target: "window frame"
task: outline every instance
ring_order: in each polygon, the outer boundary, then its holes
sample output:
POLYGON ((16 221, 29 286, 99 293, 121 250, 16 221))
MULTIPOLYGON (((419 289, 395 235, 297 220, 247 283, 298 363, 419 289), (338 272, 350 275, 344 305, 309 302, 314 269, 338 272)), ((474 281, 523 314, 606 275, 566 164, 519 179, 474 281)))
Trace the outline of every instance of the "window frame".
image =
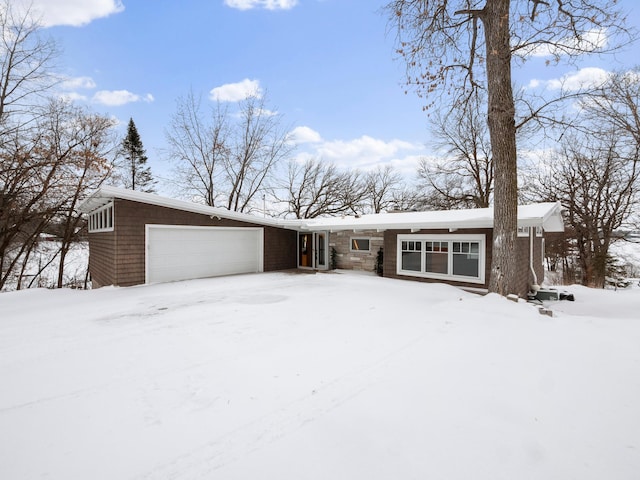
POLYGON ((397 251, 396 262, 396 271, 397 275, 419 277, 440 280, 444 280, 483 284, 485 283, 486 249, 486 234, 398 234, 396 241, 397 251), (458 275, 453 274, 453 242, 469 242, 478 243, 478 277, 458 275), (448 242, 447 260, 448 265, 446 274, 430 272, 426 272, 426 246, 427 242, 448 242), (417 241, 421 242, 421 266, 420 271, 406 270, 402 270, 402 242, 415 242, 417 241))
POLYGON ((111 201, 103 206, 91 212, 88 216, 87 224, 88 232, 90 233, 109 232, 114 230, 115 223, 114 210, 114 202, 111 201))
POLYGON ((355 253, 370 253, 371 251, 371 237, 359 236, 352 236, 349 238, 349 242, 350 252, 355 253), (354 240, 365 240, 367 243, 368 247, 366 250, 362 249, 353 249, 353 244, 354 240))

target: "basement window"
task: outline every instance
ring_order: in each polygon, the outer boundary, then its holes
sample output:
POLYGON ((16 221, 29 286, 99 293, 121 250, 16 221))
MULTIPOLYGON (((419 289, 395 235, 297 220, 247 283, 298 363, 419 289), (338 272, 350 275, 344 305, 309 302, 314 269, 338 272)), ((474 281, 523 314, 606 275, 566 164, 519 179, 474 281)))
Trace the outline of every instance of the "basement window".
POLYGON ((114 231, 114 209, 113 202, 110 202, 89 214, 88 221, 88 231, 92 233, 114 231))
POLYGON ((397 275, 403 275, 448 280, 455 280, 476 283, 485 283, 485 235, 410 235, 406 235, 398 235, 397 264, 397 275))

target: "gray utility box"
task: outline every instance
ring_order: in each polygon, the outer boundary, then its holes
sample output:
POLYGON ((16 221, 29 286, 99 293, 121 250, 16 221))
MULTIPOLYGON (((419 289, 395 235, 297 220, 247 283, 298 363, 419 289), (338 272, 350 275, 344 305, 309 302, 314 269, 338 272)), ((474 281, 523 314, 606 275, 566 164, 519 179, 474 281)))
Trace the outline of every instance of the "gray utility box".
POLYGON ((560 294, 558 290, 552 289, 539 289, 536 294, 536 299, 542 301, 556 301, 560 299, 560 294))
POLYGON ((541 301, 556 301, 560 300, 575 301, 574 295, 566 291, 560 291, 554 288, 547 289, 540 289, 536 294, 535 299, 541 301))

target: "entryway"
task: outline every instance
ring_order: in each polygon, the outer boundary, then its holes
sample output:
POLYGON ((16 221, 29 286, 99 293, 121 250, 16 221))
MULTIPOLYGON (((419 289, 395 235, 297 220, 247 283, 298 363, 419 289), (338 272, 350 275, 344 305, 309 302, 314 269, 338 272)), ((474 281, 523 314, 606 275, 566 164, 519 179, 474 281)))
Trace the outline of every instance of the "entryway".
POLYGON ((328 232, 298 233, 298 266, 301 268, 307 268, 321 270, 327 270, 329 261, 328 252, 328 232))

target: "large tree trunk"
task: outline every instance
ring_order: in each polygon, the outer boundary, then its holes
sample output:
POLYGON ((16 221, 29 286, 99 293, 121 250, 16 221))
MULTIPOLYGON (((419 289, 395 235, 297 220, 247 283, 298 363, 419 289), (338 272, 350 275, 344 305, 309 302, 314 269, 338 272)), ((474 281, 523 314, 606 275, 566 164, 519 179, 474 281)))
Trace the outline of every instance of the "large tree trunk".
POLYGON ((488 94, 488 119, 495 173, 494 208, 494 228, 493 251, 489 287, 489 291, 505 295, 518 292, 517 277, 517 168, 515 112, 511 80, 511 59, 509 23, 509 10, 510 0, 487 0, 481 18, 483 22, 486 42, 486 62, 488 94))

